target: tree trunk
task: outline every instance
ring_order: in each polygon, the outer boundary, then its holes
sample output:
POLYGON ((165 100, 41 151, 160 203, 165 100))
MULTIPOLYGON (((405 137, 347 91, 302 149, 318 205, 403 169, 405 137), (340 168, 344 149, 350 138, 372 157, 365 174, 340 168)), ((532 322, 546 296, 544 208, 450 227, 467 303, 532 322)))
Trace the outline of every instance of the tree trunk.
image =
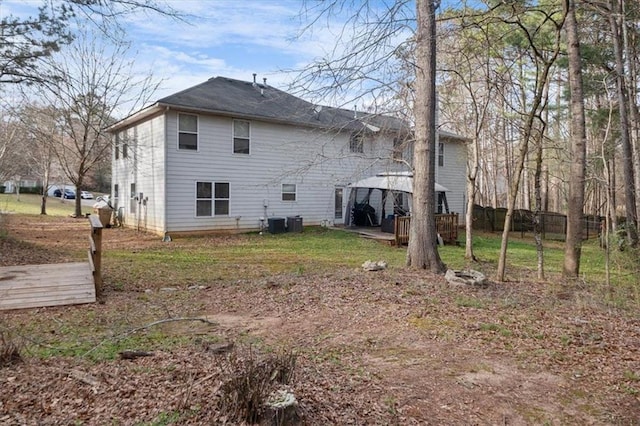
POLYGON ((536 141, 536 155, 535 162, 534 185, 535 207, 533 222, 534 239, 536 244, 537 262, 537 276, 540 281, 545 280, 544 261, 544 249, 542 241, 541 217, 542 203, 542 174, 543 152, 544 130, 544 126, 543 124, 536 141))
POLYGON ((447 269, 440 258, 437 247, 435 220, 435 159, 436 137, 436 94, 435 89, 436 55, 435 0, 416 0, 417 21, 416 44, 416 97, 414 109, 415 115, 414 174, 413 207, 409 243, 407 253, 407 266, 415 268, 426 269, 436 273, 442 273, 447 269))
POLYGON ((637 52, 632 51, 631 45, 629 39, 629 32, 627 28, 626 16, 627 16, 626 4, 623 0, 620 7, 621 9, 621 23, 624 54, 624 59, 630 83, 627 85, 629 92, 629 106, 631 131, 630 132, 630 144, 632 150, 635 192, 636 210, 636 221, 640 215, 640 149, 638 136, 640 132, 640 119, 638 111, 637 102, 638 91, 637 90, 637 75, 636 62, 633 58, 637 59, 637 52))
POLYGON ((568 277, 578 277, 579 271, 582 242, 582 224, 584 212, 584 199, 586 156, 586 131, 580 53, 580 47, 577 30, 577 23, 575 15, 575 0, 566 0, 564 4, 566 16, 565 27, 568 44, 567 48, 569 73, 570 109, 571 117, 570 124, 571 132, 570 137, 569 160, 570 164, 568 184, 568 200, 567 225, 563 274, 568 277))
POLYGON ((466 190, 467 194, 467 202, 465 220, 465 228, 466 232, 465 243, 465 259, 476 261, 473 251, 473 244, 472 240, 473 232, 473 211, 476 189, 476 181, 478 173, 479 163, 479 149, 478 134, 471 143, 469 147, 468 160, 468 167, 467 186, 466 190))
POLYGON ((622 149, 622 160, 624 180, 626 220, 626 231, 628 244, 632 247, 636 247, 638 242, 637 227, 637 214, 636 210, 633 165, 631 142, 629 136, 628 111, 628 105, 625 80, 624 77, 624 66, 622 49, 619 28, 619 24, 616 19, 616 14, 619 9, 616 6, 616 1, 612 0, 612 13, 609 13, 609 21, 611 29, 616 66, 616 76, 620 124, 620 134, 622 149))

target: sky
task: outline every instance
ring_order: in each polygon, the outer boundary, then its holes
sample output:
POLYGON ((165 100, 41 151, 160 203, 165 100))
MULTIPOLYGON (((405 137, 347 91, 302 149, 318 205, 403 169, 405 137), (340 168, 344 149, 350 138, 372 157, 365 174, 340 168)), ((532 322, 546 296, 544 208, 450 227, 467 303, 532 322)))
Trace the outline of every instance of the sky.
MULTIPOLYGON (((223 76, 250 81, 253 73, 257 73, 260 81, 266 76, 268 83, 281 87, 291 78, 281 70, 295 68, 312 60, 323 53, 324 47, 332 42, 330 32, 321 31, 300 36, 301 24, 300 15, 302 2, 293 0, 164 0, 172 7, 184 15, 181 20, 150 12, 141 12, 125 17, 126 38, 132 43, 129 53, 135 60, 137 72, 148 73, 151 69, 155 78, 162 80, 161 88, 157 93, 159 98, 199 83, 216 76, 223 76)), ((0 16, 35 14, 43 0, 0 0, 0 16)))
MULTIPOLYGON (((284 90, 296 74, 286 71, 300 68, 318 58, 328 55, 339 43, 344 22, 342 16, 335 16, 314 26, 312 31, 302 31, 307 21, 302 13, 303 0, 157 0, 163 1, 185 16, 180 20, 149 12, 140 12, 125 17, 126 38, 131 42, 129 54, 134 61, 136 73, 147 74, 151 71, 155 79, 162 81, 154 99, 161 98, 217 76, 223 76, 248 81, 252 80, 252 74, 256 72, 259 83, 266 77, 269 84, 284 90)), ((0 16, 34 14, 43 0, 0 0, 0 16)))

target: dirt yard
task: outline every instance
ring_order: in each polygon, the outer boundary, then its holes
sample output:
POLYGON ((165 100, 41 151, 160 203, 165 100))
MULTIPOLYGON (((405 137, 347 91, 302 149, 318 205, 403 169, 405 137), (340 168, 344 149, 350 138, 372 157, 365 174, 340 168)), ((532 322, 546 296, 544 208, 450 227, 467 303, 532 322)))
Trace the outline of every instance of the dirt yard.
MULTIPOLYGON (((0 424, 14 425, 71 424, 239 424, 219 404, 224 383, 230 373, 229 354, 210 350, 213 343, 231 344, 238 357, 261 359, 279 351, 298 354, 290 386, 297 399, 301 424, 498 425, 554 424, 640 424, 640 313, 619 311, 598 303, 585 287, 525 282, 491 283, 486 289, 451 289, 442 278, 419 271, 393 269, 377 272, 340 268, 321 273, 284 274, 253 281, 244 279, 209 283, 194 288, 181 283, 159 282, 147 292, 116 287, 106 275, 106 289, 102 302, 92 305, 0 312, 0 330, 24 347, 45 346, 41 336, 68 333, 69 324, 107 322, 126 317, 131 330, 145 325, 149 313, 158 319, 176 317, 205 318, 212 323, 187 320, 162 324, 163 336, 181 336, 179 343, 153 352, 153 356, 92 362, 87 356, 34 356, 24 353, 23 361, 0 367, 0 424)), ((12 217, 6 226, 10 238, 0 238, 0 265, 59 262, 83 258, 87 242, 87 222, 77 220, 12 217)), ((105 232, 105 250, 127 248, 135 252, 164 248, 158 237, 138 234, 130 230, 116 229, 105 232)), ((109 336, 99 336, 97 347, 109 336)), ((151 326, 138 332, 153 332, 151 326)))

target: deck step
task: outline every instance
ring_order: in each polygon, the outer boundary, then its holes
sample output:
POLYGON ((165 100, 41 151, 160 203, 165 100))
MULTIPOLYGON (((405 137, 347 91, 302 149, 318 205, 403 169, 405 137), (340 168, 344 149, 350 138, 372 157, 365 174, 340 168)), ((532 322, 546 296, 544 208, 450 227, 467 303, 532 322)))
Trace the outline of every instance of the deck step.
POLYGON ((18 309, 51 306, 91 303, 96 302, 95 288, 90 267, 86 261, 81 263, 70 263, 0 267, 0 310, 18 309))

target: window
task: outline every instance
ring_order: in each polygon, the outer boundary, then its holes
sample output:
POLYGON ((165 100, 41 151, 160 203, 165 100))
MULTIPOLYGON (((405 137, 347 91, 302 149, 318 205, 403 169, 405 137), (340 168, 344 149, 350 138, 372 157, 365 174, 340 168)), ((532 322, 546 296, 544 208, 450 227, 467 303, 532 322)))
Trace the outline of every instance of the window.
POLYGON ((282 201, 296 201, 296 184, 283 184, 282 187, 282 201))
POLYGON ((114 195, 113 195, 116 200, 119 196, 119 186, 118 184, 114 184, 114 195))
POLYGON ((350 138, 350 152, 355 153, 362 153, 364 152, 363 147, 363 137, 362 133, 353 133, 350 138))
POLYGON ((242 120, 233 120, 233 153, 238 154, 250 154, 250 122, 242 120))
POLYGON ((214 211, 216 216, 221 215, 229 215, 229 183, 215 183, 214 202, 214 211))
POLYGON ((117 160, 119 159, 120 141, 120 136, 121 135, 117 134, 115 136, 115 159, 117 160))
POLYGON ((125 138, 123 138, 122 143, 122 157, 123 159, 128 158, 128 142, 127 144, 128 139, 126 135, 125 134, 125 138))
POLYGON ((227 216, 229 213, 229 183, 196 182, 196 216, 201 217, 209 217, 213 215, 218 216, 227 216))
POLYGON ((178 149, 185 150, 198 150, 198 116, 189 114, 178 114, 178 149))
POLYGON ((393 147, 392 156, 393 160, 400 161, 403 159, 403 154, 404 144, 400 138, 394 138, 393 141, 393 147))
POLYGON ((335 188, 334 212, 334 218, 337 219, 342 219, 343 217, 342 206, 343 208, 343 188, 335 188))
POLYGON ((212 216, 212 182, 196 182, 196 216, 212 216))
POLYGON ((136 211, 136 201, 137 203, 136 196, 136 184, 131 182, 130 187, 130 213, 135 215, 136 211))
POLYGON ((438 192, 437 195, 438 199, 437 200, 437 208, 436 213, 439 214, 449 213, 448 203, 446 198, 446 194, 443 192, 438 192))
POLYGON ((439 142, 438 147, 438 166, 443 167, 444 165, 444 144, 443 142, 439 142))

